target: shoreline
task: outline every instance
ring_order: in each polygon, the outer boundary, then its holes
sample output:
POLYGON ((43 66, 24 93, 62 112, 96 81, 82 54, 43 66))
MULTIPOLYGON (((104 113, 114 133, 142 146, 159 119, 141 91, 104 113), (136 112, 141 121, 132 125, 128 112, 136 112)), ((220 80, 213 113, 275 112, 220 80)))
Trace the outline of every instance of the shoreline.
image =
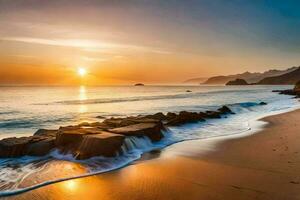
MULTIPOLYGON (((196 176, 201 180, 203 179, 203 170, 204 170, 213 176, 217 175, 208 168, 203 169, 203 165, 213 166, 220 165, 228 167, 226 164, 230 161, 234 163, 234 165, 228 168, 234 168, 237 172, 228 173, 234 175, 238 172, 258 168, 258 172, 265 171, 269 171, 269 173, 283 173, 282 171, 268 165, 259 170, 259 164, 254 164, 241 157, 241 151, 248 155, 250 150, 251 158, 253 158, 252 151, 256 150, 243 149, 239 143, 252 143, 256 141, 262 141, 256 138, 265 137, 265 133, 270 134, 270 130, 281 129, 277 126, 286 126, 278 122, 278 117, 281 120, 288 118, 296 119, 300 114, 300 109, 286 113, 274 115, 261 119, 269 124, 258 132, 247 136, 238 136, 238 138, 222 139, 219 138, 213 139, 215 143, 218 139, 221 142, 217 144, 218 149, 209 149, 209 141, 207 144, 207 140, 201 140, 187 141, 170 146, 157 155, 149 155, 157 158, 155 159, 147 158, 145 162, 143 158, 124 168, 106 173, 83 178, 66 181, 47 186, 21 194, 5 198, 9 199, 13 198, 16 199, 33 198, 37 195, 40 198, 54 198, 57 193, 56 191, 59 191, 66 195, 71 195, 70 199, 75 199, 80 198, 81 192, 87 192, 95 195, 96 190, 91 187, 90 181, 97 183, 104 178, 105 180, 103 184, 107 185, 107 187, 115 182, 121 181, 121 191, 128 193, 126 185, 131 185, 130 179, 126 181, 122 177, 128 174, 134 178, 138 178, 143 177, 142 172, 149 173, 155 172, 160 169, 163 172, 156 172, 164 177, 169 174, 171 179, 166 182, 178 181, 171 177, 179 172, 184 172, 185 175, 180 175, 180 178, 186 179, 192 178, 189 170, 200 169, 195 172, 196 176), (66 188, 62 189, 62 186, 70 184, 72 185, 75 183, 80 183, 80 191, 78 186, 75 190, 69 191, 66 188), (138 171, 138 175, 130 175, 130 170, 138 171), (171 168, 172 173, 171 174, 164 168, 171 168), (240 150, 237 152, 233 152, 232 147, 240 150), (188 168, 190 164, 194 165, 192 169, 188 168), (212 151, 203 153, 204 150, 212 151), (250 166, 243 167, 246 163, 250 166), (238 163, 239 167, 234 166, 238 163), (50 191, 50 196, 47 195, 50 191), (181 170, 187 168, 188 170, 181 170), (134 170, 136 168, 139 170, 134 170)), ((229 189, 233 194, 235 190, 253 194, 254 193, 263 199, 267 199, 269 198, 264 191, 257 189, 250 189, 254 186, 248 187, 240 186, 240 184, 236 184, 229 189)), ((184 197, 188 199, 194 199, 204 197, 209 194, 195 190, 186 189, 188 190, 186 191, 177 190, 176 193, 181 192, 185 194, 190 193, 195 193, 196 196, 184 197)), ((144 194, 139 194, 141 198, 148 198, 152 190, 157 188, 160 182, 160 177, 155 176, 149 179, 153 181, 158 185, 151 185, 148 191, 144 194)), ((181 199, 175 196, 163 196, 171 192, 167 189, 162 193, 157 194, 163 199, 168 198, 181 199)), ((287 183, 293 186, 297 186, 298 182, 297 175, 294 179, 287 183)), ((115 198, 106 197, 103 193, 103 199, 125 199, 123 192, 123 198, 121 194, 115 198)), ((232 199, 239 197, 238 199, 252 199, 240 195, 229 196, 232 199)), ((196 180, 194 184, 202 184, 200 180, 196 180)), ((278 168, 282 167, 282 164, 278 165, 277 161, 276 163, 278 168)), ((131 194, 134 200, 136 196, 132 192, 131 194)), ((264 155, 268 157, 269 153, 264 152, 264 155)), ((210 181, 208 176, 203 180, 210 181)), ((271 195, 270 199, 275 199, 277 198, 271 195)), ((212 193, 212 199, 217 199, 212 193)), ((277 151, 272 148, 271 153, 277 151)), ((102 192, 97 192, 100 197, 102 192)), ((275 136, 271 134, 271 140, 275 136)), ((288 161, 287 164, 291 164, 292 161, 288 161)), ((239 179, 239 175, 233 179, 239 179)), ((260 163, 263 161, 259 160, 256 162, 260 163)), ((260 157, 258 153, 254 155, 260 157)), ((218 176, 213 178, 217 180, 218 176)), ((224 177, 226 174, 221 173, 224 177)), ((286 150, 284 148, 283 154, 286 150)), ((252 162, 256 160, 257 159, 253 159, 252 162)), ((146 184, 148 188, 150 185, 146 184)))

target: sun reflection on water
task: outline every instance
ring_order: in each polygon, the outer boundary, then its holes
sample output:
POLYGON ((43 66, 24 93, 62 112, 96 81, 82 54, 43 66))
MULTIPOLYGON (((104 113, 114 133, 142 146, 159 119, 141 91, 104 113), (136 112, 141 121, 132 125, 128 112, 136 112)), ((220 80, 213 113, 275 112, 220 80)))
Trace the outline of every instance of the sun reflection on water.
POLYGON ((84 86, 80 86, 79 91, 79 100, 82 101, 87 99, 86 92, 86 87, 84 86))
MULTIPOLYGON (((79 91, 79 100, 82 101, 87 100, 86 87, 84 86, 80 86, 79 91)), ((80 112, 78 113, 86 113, 88 111, 88 107, 84 104, 80 104, 79 107, 78 111, 80 112)))

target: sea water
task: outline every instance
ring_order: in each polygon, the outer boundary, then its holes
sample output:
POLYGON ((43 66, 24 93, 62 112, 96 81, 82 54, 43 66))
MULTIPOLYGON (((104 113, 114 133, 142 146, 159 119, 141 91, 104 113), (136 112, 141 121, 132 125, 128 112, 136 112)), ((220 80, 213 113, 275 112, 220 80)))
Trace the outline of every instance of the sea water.
POLYGON ((251 129, 250 121, 281 112, 285 112, 299 107, 299 101, 290 96, 280 95, 271 91, 281 89, 289 89, 293 86, 157 86, 147 86, 139 87, 129 86, 89 87, 82 86, 78 87, 0 87, 0 138, 27 136, 31 135, 40 128, 56 129, 60 126, 89 122, 100 121, 104 118, 115 117, 123 117, 142 114, 153 114, 157 112, 204 111, 217 109, 225 104, 237 114, 225 116, 221 119, 213 119, 201 122, 170 128, 166 131, 164 139, 156 143, 152 143, 148 138, 138 138, 134 137, 126 138, 125 143, 122 147, 123 154, 113 158, 95 157, 87 160, 79 161, 74 160, 72 155, 61 155, 56 149, 44 157, 30 157, 26 156, 16 159, 0 159, 0 195, 14 194, 62 180, 104 172, 120 168, 140 158, 143 153, 156 149, 162 149, 167 146, 181 141, 224 136, 244 133, 251 129), (260 102, 267 102, 266 106, 259 105, 260 102), (61 173, 55 173, 53 169, 57 170, 61 173), (189 89, 193 92, 185 92, 189 89))

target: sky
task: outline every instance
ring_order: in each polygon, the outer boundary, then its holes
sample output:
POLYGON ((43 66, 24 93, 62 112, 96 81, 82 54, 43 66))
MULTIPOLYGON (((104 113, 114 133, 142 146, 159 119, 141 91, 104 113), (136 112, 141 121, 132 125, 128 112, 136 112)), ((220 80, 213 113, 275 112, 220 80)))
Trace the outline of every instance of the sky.
POLYGON ((0 84, 35 84, 64 85, 83 84, 100 85, 144 83, 155 84, 180 83, 185 80, 191 78, 240 73, 247 71, 260 72, 270 69, 283 69, 294 66, 300 66, 300 1, 284 0, 173 0, 55 0, 48 1, 40 0, 0 0, 0 84), (78 68, 83 68, 87 70, 87 75, 83 77, 77 74, 78 68))

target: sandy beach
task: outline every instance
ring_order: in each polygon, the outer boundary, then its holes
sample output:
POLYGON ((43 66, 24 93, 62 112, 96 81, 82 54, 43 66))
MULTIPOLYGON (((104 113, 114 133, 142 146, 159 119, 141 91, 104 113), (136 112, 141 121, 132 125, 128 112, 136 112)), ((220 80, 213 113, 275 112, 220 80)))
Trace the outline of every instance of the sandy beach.
POLYGON ((169 147, 161 152, 145 155, 144 158, 125 168, 104 174, 62 182, 47 186, 15 196, 8 197, 4 199, 103 199, 125 200, 152 199, 222 199, 289 199, 300 199, 300 126, 298 122, 300 118, 300 110, 268 117, 262 120, 269 123, 262 131, 245 137, 226 140, 217 145, 217 151, 208 145, 211 141, 202 140, 183 142, 169 147))

